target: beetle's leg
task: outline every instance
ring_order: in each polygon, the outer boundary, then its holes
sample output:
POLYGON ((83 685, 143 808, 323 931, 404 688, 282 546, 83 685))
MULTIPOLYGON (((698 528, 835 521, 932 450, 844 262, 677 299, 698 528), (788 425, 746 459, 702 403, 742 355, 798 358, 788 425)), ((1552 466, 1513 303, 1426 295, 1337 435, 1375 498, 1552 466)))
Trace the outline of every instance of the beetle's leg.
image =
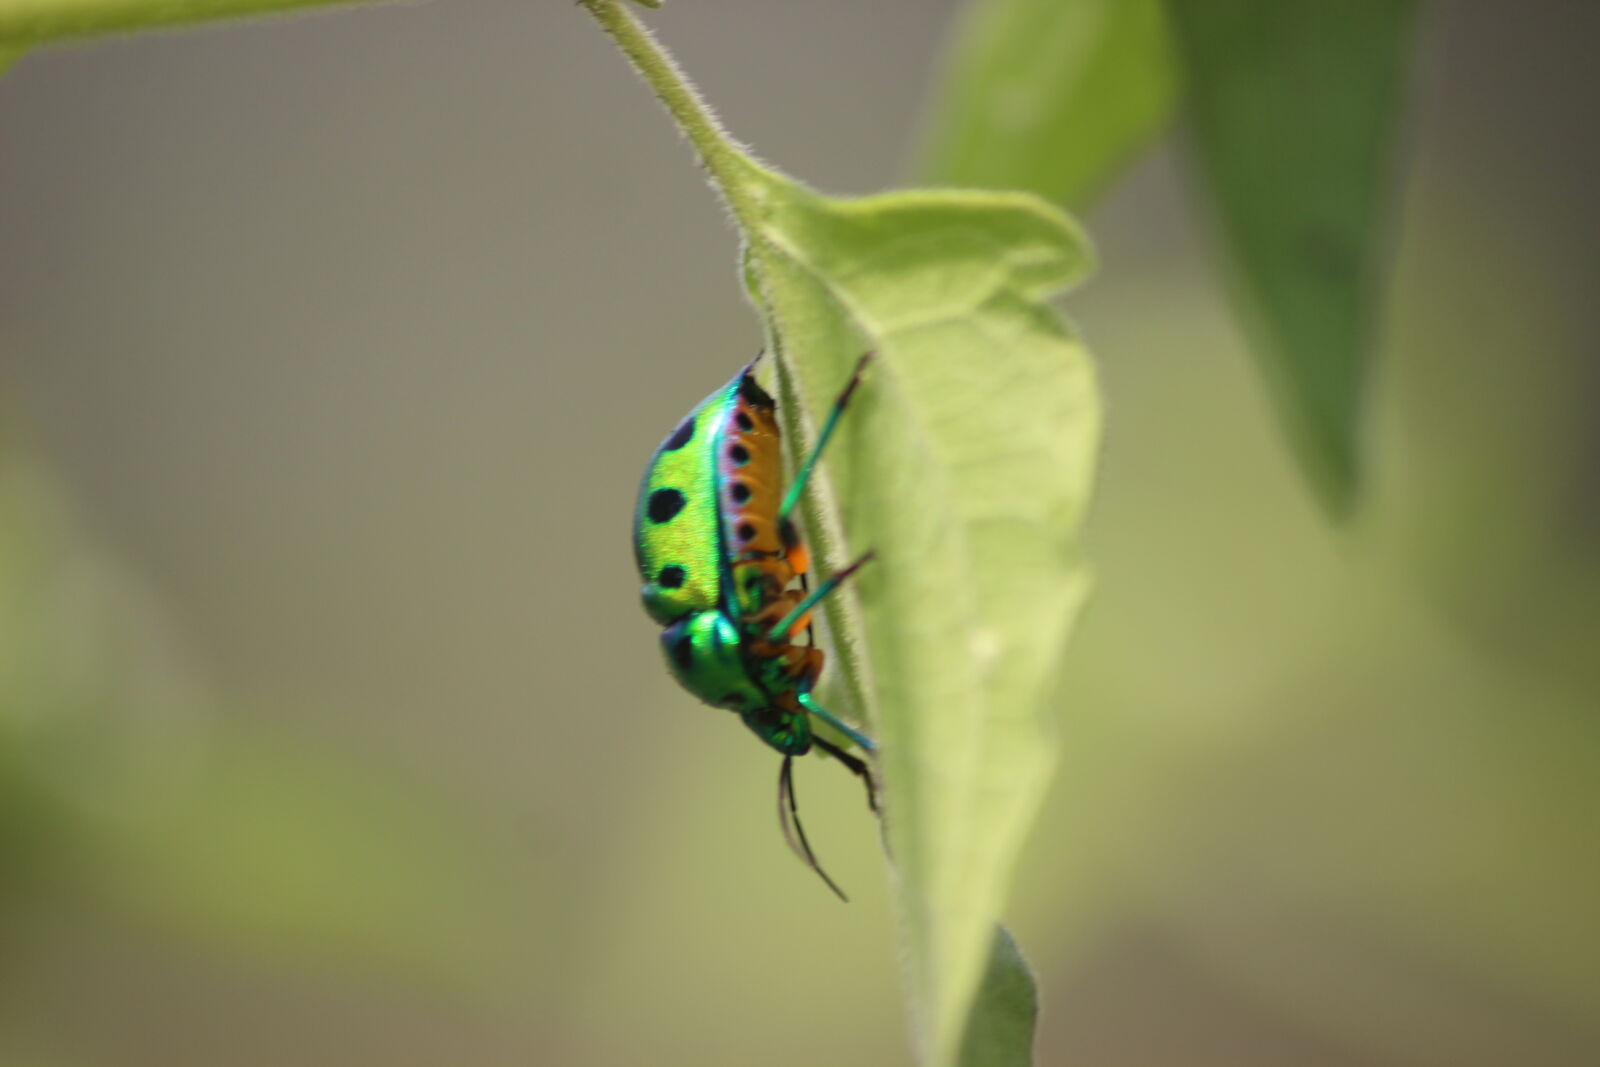
POLYGON ((811 452, 799 466, 779 511, 780 521, 787 519, 799 499, 816 463, 834 431, 840 418, 861 380, 864 371, 874 354, 868 351, 859 360, 852 375, 836 399, 811 452))
POLYGON ((782 832, 788 844, 807 866, 815 872, 841 900, 848 902, 848 898, 820 865, 807 839, 800 820, 793 784, 792 770, 793 756, 785 754, 781 765, 778 786, 778 810, 782 832))
POLYGON ((843 733, 866 752, 873 753, 877 751, 877 744, 860 731, 839 719, 826 709, 807 691, 802 690, 797 697, 800 704, 809 712, 824 722, 843 733))
POLYGON ((767 631, 767 639, 774 642, 786 640, 793 631, 803 623, 811 609, 857 571, 862 566, 874 557, 874 552, 869 550, 847 567, 831 576, 806 596, 779 621, 767 631))
POLYGON ((865 785, 870 810, 875 814, 879 812, 877 801, 876 786, 870 769, 866 761, 846 752, 824 738, 814 735, 812 739, 815 745, 839 761, 852 773, 862 779, 865 785))

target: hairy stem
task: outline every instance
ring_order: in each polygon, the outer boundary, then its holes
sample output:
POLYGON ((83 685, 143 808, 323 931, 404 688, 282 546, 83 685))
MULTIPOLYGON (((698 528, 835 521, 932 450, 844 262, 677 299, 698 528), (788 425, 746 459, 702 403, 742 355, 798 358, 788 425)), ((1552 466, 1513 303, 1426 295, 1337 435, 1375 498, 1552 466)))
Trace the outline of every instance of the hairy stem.
POLYGON ((617 0, 579 0, 617 45, 668 112, 697 153, 710 176, 748 236, 757 224, 755 192, 750 179, 756 166, 727 135, 708 104, 671 57, 625 5, 617 0))
POLYGON ((162 0, 0 0, 0 52, 53 40, 88 37, 122 31, 160 27, 220 18, 264 14, 349 2, 353 0, 162 0))

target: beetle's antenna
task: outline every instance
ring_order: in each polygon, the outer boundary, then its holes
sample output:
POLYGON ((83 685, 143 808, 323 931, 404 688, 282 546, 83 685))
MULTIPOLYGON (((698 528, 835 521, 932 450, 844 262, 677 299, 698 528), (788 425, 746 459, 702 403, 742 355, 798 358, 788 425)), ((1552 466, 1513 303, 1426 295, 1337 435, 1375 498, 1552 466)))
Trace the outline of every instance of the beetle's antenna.
POLYGON ((781 765, 778 786, 778 808, 781 828, 787 843, 809 868, 815 872, 842 901, 848 902, 848 898, 821 867, 810 846, 800 821, 793 783, 792 769, 793 757, 786 754, 781 765))

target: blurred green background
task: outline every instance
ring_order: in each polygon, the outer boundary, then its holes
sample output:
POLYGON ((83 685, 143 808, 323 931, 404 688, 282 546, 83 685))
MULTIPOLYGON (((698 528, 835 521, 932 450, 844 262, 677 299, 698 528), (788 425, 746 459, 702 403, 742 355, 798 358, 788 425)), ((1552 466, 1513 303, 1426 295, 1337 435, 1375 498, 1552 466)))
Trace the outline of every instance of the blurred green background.
MULTIPOLYGON (((592 24, 569 4, 462 0, 148 36, 29 54, 0 81, 0 1064, 906 1064, 893 927, 874 836, 854 780, 809 760, 799 779, 814 843, 855 901, 840 907, 789 856, 773 824, 773 759, 728 717, 694 706, 661 670, 628 553, 633 491, 645 458, 676 418, 758 346, 760 325, 739 298, 733 235, 675 133, 592 24)), ((1546 0, 1521 5, 1435 3, 1423 19, 1395 275, 1373 428, 1374 493, 1349 531, 1328 528, 1291 467, 1201 241, 1180 161, 1164 146, 1116 183, 1087 219, 1103 256, 1100 276, 1066 303, 1099 356, 1111 417, 1093 544, 1098 580, 1059 701, 1064 766, 1020 872, 1009 920, 1040 975, 1042 1065, 1577 1065, 1600 1057, 1600 784, 1600 323, 1591 289, 1600 269, 1600 134, 1592 120, 1600 7, 1546 0)), ((738 135, 775 164, 830 192, 868 192, 903 180, 955 1, 675 2, 651 19, 738 135)))

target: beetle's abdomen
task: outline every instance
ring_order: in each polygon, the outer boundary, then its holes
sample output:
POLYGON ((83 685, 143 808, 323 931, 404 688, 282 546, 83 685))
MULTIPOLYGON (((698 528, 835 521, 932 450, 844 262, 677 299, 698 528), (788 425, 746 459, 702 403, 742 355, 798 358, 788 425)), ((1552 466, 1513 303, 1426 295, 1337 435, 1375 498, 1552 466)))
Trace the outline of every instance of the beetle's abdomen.
POLYGON ((797 551, 798 538, 780 528, 779 513, 784 492, 781 439, 774 402, 748 375, 740 384, 728 414, 716 460, 724 541, 730 562, 735 598, 742 613, 751 615, 773 600, 804 568, 804 551, 797 551))
POLYGON ((664 625, 698 611, 717 610, 721 605, 721 552, 714 450, 724 412, 741 379, 737 378, 701 402, 664 440, 647 468, 640 490, 635 519, 635 553, 643 586, 642 600, 649 615, 664 625))

